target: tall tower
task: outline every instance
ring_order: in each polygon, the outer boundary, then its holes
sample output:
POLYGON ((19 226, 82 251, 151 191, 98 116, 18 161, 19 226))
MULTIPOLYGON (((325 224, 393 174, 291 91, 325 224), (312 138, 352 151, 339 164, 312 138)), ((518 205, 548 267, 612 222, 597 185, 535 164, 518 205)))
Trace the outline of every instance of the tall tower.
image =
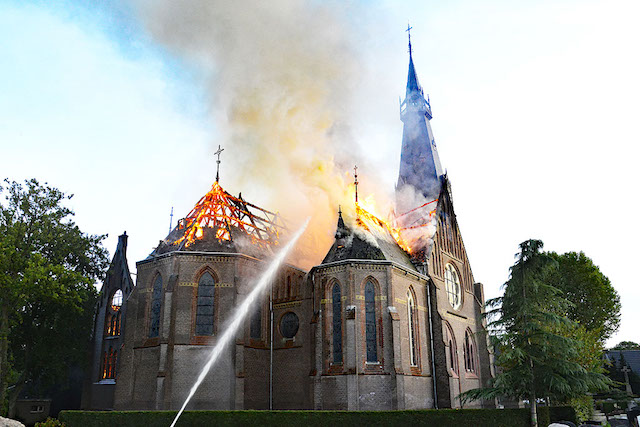
POLYGON ((400 106, 400 118, 404 124, 401 157, 398 180, 396 188, 396 212, 400 214, 419 206, 420 202, 432 200, 438 197, 443 173, 430 124, 432 117, 430 102, 425 97, 417 77, 412 57, 411 42, 409 33, 409 67, 405 99, 400 106), (405 186, 412 186, 415 192, 407 191, 405 186))

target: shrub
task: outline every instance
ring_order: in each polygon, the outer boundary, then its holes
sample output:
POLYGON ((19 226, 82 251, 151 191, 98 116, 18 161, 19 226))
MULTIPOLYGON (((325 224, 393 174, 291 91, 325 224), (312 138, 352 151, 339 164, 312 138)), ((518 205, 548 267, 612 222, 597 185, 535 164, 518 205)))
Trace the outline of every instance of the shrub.
MULTIPOLYGON (((178 426, 182 427, 208 425, 225 426, 249 426, 258 425, 265 426, 300 425, 307 427, 340 426, 424 425, 436 425, 440 427, 459 427, 463 426, 486 427, 529 427, 529 409, 442 409, 436 410, 387 411, 219 411, 187 411, 182 414, 178 426)), ((78 411, 62 411, 58 417, 69 427, 94 426, 100 427, 123 426, 165 427, 170 425, 177 412, 173 411, 120 411, 100 412, 78 411)), ((550 420, 576 420, 571 407, 564 411, 553 408, 541 407, 539 415, 540 426, 547 426, 550 420)))
POLYGON ((49 417, 44 421, 36 423, 34 427, 66 427, 66 425, 57 419, 49 417))

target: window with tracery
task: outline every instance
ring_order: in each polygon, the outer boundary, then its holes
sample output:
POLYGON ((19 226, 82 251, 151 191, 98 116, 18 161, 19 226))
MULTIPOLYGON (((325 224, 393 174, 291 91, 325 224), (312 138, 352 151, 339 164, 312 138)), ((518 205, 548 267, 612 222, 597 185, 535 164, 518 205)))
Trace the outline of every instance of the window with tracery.
POLYGON ((162 279, 160 275, 157 275, 153 286, 152 293, 151 307, 150 318, 149 337, 151 338, 159 336, 160 317, 161 308, 162 304, 162 279))
POLYGON ((103 365, 102 374, 102 379, 115 379, 116 375, 117 351, 114 351, 113 348, 109 348, 109 350, 103 352, 103 360, 102 367, 103 365))
POLYGON ((455 269, 450 263, 445 266, 445 287, 447 294, 448 300, 451 305, 455 310, 461 307, 462 301, 462 295, 460 283, 458 275, 455 269))
POLYGON ((465 334, 464 349, 464 355, 465 371, 476 373, 476 350, 474 341, 471 333, 467 330, 465 334))
POLYGON ((110 304, 107 308, 106 312, 105 323, 105 336, 109 337, 114 336, 120 336, 121 313, 121 309, 123 297, 122 291, 119 288, 113 295, 111 299, 110 304))
POLYGON ((200 278, 198 285, 197 304, 196 318, 195 335, 200 336, 208 336, 213 335, 214 325, 214 305, 215 283, 213 277, 209 272, 205 272, 200 278))
POLYGON ((111 308, 114 312, 118 312, 120 309, 122 305, 123 299, 123 294, 121 289, 118 289, 113 295, 111 302, 111 308))
POLYGON ((340 286, 337 282, 333 287, 332 294, 332 298, 333 342, 333 363, 342 363, 343 359, 342 344, 342 312, 341 291, 340 286))
POLYGON ((415 304, 413 294, 410 290, 407 295, 407 307, 409 336, 410 352, 410 362, 412 366, 417 366, 418 362, 418 355, 417 330, 415 304))
POLYGON ((376 309, 375 298, 375 288, 373 283, 369 281, 365 287, 365 319, 366 341, 366 362, 378 362, 377 345, 376 309))

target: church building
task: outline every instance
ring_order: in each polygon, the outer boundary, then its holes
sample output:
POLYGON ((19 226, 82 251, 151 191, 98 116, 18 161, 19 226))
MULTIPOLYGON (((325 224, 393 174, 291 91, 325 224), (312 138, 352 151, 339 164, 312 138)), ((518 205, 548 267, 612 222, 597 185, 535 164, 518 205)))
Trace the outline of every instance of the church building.
MULTIPOLYGON (((281 266, 271 292, 265 295, 194 395, 187 409, 260 409, 389 410, 460 407, 459 393, 488 384, 493 368, 483 321, 484 287, 474 279, 455 215, 449 181, 441 166, 431 126, 431 106, 418 81, 409 44, 409 67, 405 98, 399 115, 404 125, 394 218, 387 223, 355 204, 355 223, 347 224, 338 210, 334 242, 321 263, 307 271, 290 264, 281 266)), ((144 261, 138 261, 135 287, 126 265, 126 234, 121 237, 102 291, 95 322, 91 376, 85 389, 83 404, 88 409, 145 410, 179 409, 230 317, 252 288, 287 230, 280 216, 225 192, 217 178, 212 188, 144 261)), ((492 402, 471 402, 468 407, 490 406, 492 402)))

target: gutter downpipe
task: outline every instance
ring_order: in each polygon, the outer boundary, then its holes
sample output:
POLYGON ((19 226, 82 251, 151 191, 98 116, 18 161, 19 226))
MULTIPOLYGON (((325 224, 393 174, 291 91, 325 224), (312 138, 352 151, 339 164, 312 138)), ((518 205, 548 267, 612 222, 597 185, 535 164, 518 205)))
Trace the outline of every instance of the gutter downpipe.
POLYGON ((273 300, 273 283, 271 287, 270 304, 270 361, 269 384, 269 410, 273 410, 273 357, 274 335, 274 323, 273 300))

